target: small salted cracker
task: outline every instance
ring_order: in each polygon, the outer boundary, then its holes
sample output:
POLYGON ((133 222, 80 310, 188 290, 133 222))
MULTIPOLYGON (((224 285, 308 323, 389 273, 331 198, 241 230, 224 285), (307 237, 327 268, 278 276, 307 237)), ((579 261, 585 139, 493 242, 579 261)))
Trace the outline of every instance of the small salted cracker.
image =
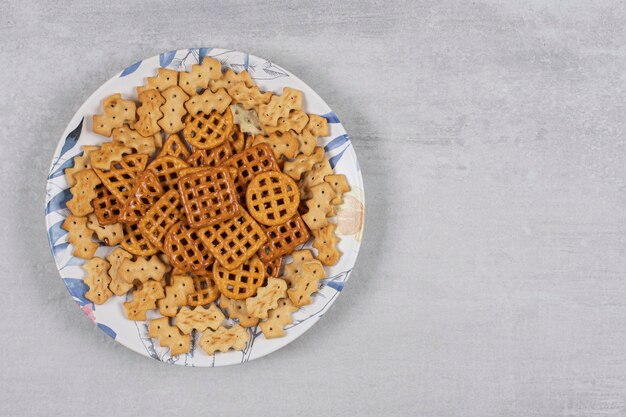
POLYGON ((291 159, 295 157, 299 149, 300 144, 296 137, 290 132, 280 133, 282 132, 277 132, 269 135, 270 136, 257 135, 252 142, 252 146, 262 143, 267 143, 272 149, 277 159, 284 157, 287 159, 291 159))
POLYGON ((296 135, 296 137, 299 143, 299 152, 309 157, 315 150, 317 145, 317 137, 308 130, 304 129, 300 134, 296 135))
POLYGON ((212 355, 217 351, 226 352, 231 349, 240 351, 244 349, 250 337, 249 333, 241 326, 236 324, 229 328, 221 326, 216 331, 209 330, 207 329, 203 334, 198 343, 199 345, 207 354, 212 355))
POLYGON ((164 98, 165 102, 160 108, 163 116, 157 123, 166 133, 171 134, 177 133, 184 128, 184 124, 182 118, 186 115, 187 111, 184 107, 184 103, 188 100, 189 96, 178 86, 173 86, 164 91, 161 92, 161 96, 164 98))
POLYGON ((305 128, 309 120, 309 116, 305 112, 301 110, 293 110, 285 117, 279 117, 276 126, 270 126, 264 125, 263 128, 266 133, 283 132, 287 132, 292 130, 298 134, 307 130, 305 128))
POLYGON ((292 110, 302 110, 302 97, 303 95, 301 91, 287 87, 284 87, 282 96, 273 95, 269 103, 259 105, 259 119, 262 124, 268 126, 277 126, 279 118, 287 118, 292 110))
POLYGON ((311 261, 315 259, 311 251, 307 249, 303 249, 301 250, 295 251, 291 254, 292 258, 292 263, 285 265, 283 276, 280 277, 286 281, 289 287, 293 287, 295 276, 301 273, 306 262, 311 261))
POLYGON ((156 302, 159 309, 159 313, 164 316, 172 317, 176 316, 179 307, 187 305, 187 296, 195 291, 193 280, 189 275, 172 275, 170 285, 165 287, 165 297, 156 302))
POLYGON ((119 276, 118 271, 121 264, 125 259, 131 259, 133 255, 119 247, 118 247, 109 254, 106 258, 110 265, 108 273, 112 281, 109 284, 109 288, 115 295, 120 296, 124 295, 133 288, 133 284, 127 282, 119 276))
POLYGON ((141 287, 133 292, 133 300, 124 303, 123 305, 126 312, 126 315, 129 320, 141 321, 146 320, 146 313, 147 311, 156 309, 156 301, 164 297, 164 292, 162 284, 159 281, 149 280, 141 285, 141 287))
POLYGON ((283 279, 277 278, 269 278, 267 281, 267 286, 259 288, 256 295, 247 299, 246 300, 246 307, 249 315, 262 319, 266 319, 268 316, 268 311, 277 307, 279 299, 285 297, 287 289, 287 284, 283 279))
POLYGON ((179 86, 190 96, 198 94, 199 90, 203 90, 207 88, 211 80, 216 80, 222 77, 221 68, 221 64, 218 60, 208 57, 204 57, 202 64, 196 64, 192 65, 191 72, 179 72, 179 86))
POLYGON ((185 107, 190 114, 196 114, 201 112, 207 114, 214 110, 218 111, 219 113, 223 113, 228 107, 232 100, 225 89, 221 88, 214 92, 209 89, 207 89, 200 95, 191 96, 184 104, 185 107))
POLYGON ((248 87, 253 87, 255 84, 247 70, 242 71, 239 73, 235 73, 232 69, 228 69, 221 75, 223 76, 219 79, 209 81, 209 86, 212 91, 216 91, 221 88, 225 88, 226 89, 238 82, 242 82, 248 87))
POLYGON ((244 82, 237 82, 227 88, 227 92, 231 96, 233 104, 241 104, 246 109, 256 109, 270 101, 271 97, 271 93, 269 92, 262 93, 257 86, 248 87, 244 82))
POLYGON ((102 241, 108 246, 114 246, 120 243, 123 239, 123 228, 121 224, 117 223, 109 225, 100 225, 94 213, 90 213, 88 217, 87 227, 96 233, 98 240, 102 241))
POLYGON ((133 126, 135 130, 145 137, 157 134, 162 129, 157 122, 164 116, 160 108, 165 102, 165 100, 161 94, 156 90, 147 90, 139 93, 138 97, 140 105, 137 109, 137 120, 133 126))
POLYGON ((327 119, 323 116, 312 114, 308 114, 309 120, 306 129, 316 136, 319 137, 329 136, 330 132, 327 119))
POLYGON ((174 70, 163 68, 159 68, 157 71, 157 75, 153 77, 148 77, 146 80, 146 85, 137 87, 137 93, 140 93, 144 91, 153 89, 162 92, 169 88, 178 84, 178 76, 179 72, 174 70))
POLYGON ((131 123, 135 121, 136 105, 134 101, 122 99, 121 94, 117 93, 106 98, 103 102, 103 115, 93 115, 93 130, 94 132, 107 137, 111 136, 112 129, 122 127, 124 123, 130 122, 131 123))
POLYGON ((333 174, 325 176, 324 181, 325 182, 331 185, 336 195, 336 197, 330 202, 334 205, 338 205, 342 204, 343 198, 343 194, 351 190, 346 177, 344 174, 333 174))
POLYGON ((97 242, 92 241, 93 233, 94 232, 87 227, 87 218, 69 215, 63 223, 62 228, 68 232, 67 242, 75 246, 72 255, 84 259, 91 259, 95 253, 99 246, 97 242))
POLYGON ((298 310, 298 307, 294 306, 289 297, 279 299, 277 308, 270 310, 268 314, 268 319, 260 323, 259 327, 260 327, 266 339, 281 337, 285 335, 284 327, 288 324, 292 323, 292 313, 298 310))
POLYGON ((254 327, 259 323, 259 319, 248 314, 245 300, 234 300, 227 297, 223 295, 221 295, 219 300, 219 304, 222 309, 226 310, 230 319, 237 320, 242 327, 254 327))
POLYGON ((157 319, 151 320, 148 327, 148 336, 152 338, 156 338, 161 346, 169 348, 172 356, 174 356, 189 352, 191 348, 191 335, 182 335, 176 326, 170 326, 168 317, 163 317, 157 319))
POLYGON ((294 277, 294 281, 292 287, 286 292, 295 307, 300 307, 311 303, 311 294, 318 291, 319 287, 319 281, 327 276, 322 265, 319 261, 315 260, 306 262, 303 264, 302 271, 294 277))
POLYGON ((123 127, 113 129, 111 138, 115 142, 119 142, 141 154, 151 155, 155 152, 157 143, 160 143, 161 139, 160 133, 151 136, 145 137, 134 130, 127 125, 121 126, 123 127))
POLYGON ((74 186, 76 183, 75 174, 84 170, 91 168, 90 154, 100 148, 99 146, 82 146, 83 155, 74 157, 74 166, 65 169, 64 173, 69 186, 74 186))
POLYGON ((333 174, 333 170, 329 162, 326 158, 322 158, 320 162, 315 163, 309 171, 304 173, 300 182, 299 186, 304 199, 309 198, 311 188, 316 185, 323 183, 326 176, 333 174))
POLYGON ((310 190, 311 198, 305 202, 308 210, 302 217, 310 230, 316 230, 328 224, 327 215, 333 210, 332 203, 336 195, 331 185, 325 182, 323 182, 314 186, 310 190))
POLYGON ((190 156, 190 152, 187 146, 177 134, 173 134, 168 136, 163 145, 157 156, 159 158, 165 156, 171 156, 175 157, 184 161, 190 156))
POLYGON ((160 281, 164 278, 165 274, 169 271, 170 267, 166 264, 156 255, 153 255, 147 258, 145 257, 139 257, 134 261, 130 259, 123 260, 117 272, 120 279, 121 279, 128 283, 133 283, 137 281, 144 283, 149 280, 160 281))
POLYGON ((190 334, 194 329, 199 332, 203 332, 208 328, 215 330, 223 323, 225 317, 221 310, 215 305, 213 304, 208 308, 200 306, 192 310, 188 307, 182 307, 176 316, 176 326, 185 334, 190 334))
POLYGON ((312 230, 311 232, 314 237, 314 240, 312 246, 319 252, 317 257, 324 265, 331 266, 335 265, 339 260, 342 254, 337 248, 339 240, 338 236, 335 234, 336 224, 332 223, 328 223, 327 225, 316 230, 312 230))
POLYGON ((324 148, 320 147, 316 147, 314 151, 309 155, 301 154, 297 155, 293 161, 286 161, 283 168, 283 172, 291 177, 295 180, 299 180, 304 172, 311 170, 315 164, 321 162, 324 158, 324 148))
POLYGON ((233 123, 239 126, 240 131, 246 133, 256 135, 262 135, 263 131, 261 128, 257 113, 254 109, 247 110, 240 104, 235 104, 230 106, 230 109, 233 115, 233 123))
POLYGON ((101 181, 92 169, 86 169, 75 174, 74 176, 76 183, 69 189, 73 197, 66 204, 71 213, 77 216, 85 216, 94 211, 90 201, 97 197, 96 186, 101 183, 101 181))
POLYGON ((85 293, 85 297, 96 304, 103 304, 114 294, 109 290, 108 286, 111 280, 110 276, 108 275, 109 263, 105 260, 96 256, 83 265, 83 269, 87 272, 87 276, 84 278, 84 282, 90 289, 85 293))
POLYGON ((118 141, 114 141, 112 142, 107 142, 103 143, 100 149, 95 151, 90 154, 90 162, 92 167, 95 168, 106 171, 110 169, 112 163, 121 161, 123 156, 132 152, 131 148, 118 141))

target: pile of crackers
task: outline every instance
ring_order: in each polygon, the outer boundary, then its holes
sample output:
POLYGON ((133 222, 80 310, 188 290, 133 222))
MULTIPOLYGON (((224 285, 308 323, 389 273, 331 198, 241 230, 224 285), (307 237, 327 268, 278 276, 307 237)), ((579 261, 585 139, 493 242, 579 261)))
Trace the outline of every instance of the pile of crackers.
POLYGON ((93 132, 112 139, 99 146, 86 146, 65 173, 73 197, 66 204, 71 213, 63 224, 75 256, 89 260, 84 265, 88 290, 84 296, 99 305, 116 296, 127 296, 123 306, 128 320, 146 321, 150 310, 158 311, 149 322, 149 335, 176 355, 190 351, 193 336, 200 333, 198 345, 210 355, 232 349, 243 350, 249 341, 248 327, 259 326, 267 339, 283 336, 295 310, 310 303, 325 276, 324 266, 336 265, 341 255, 332 217, 349 187, 345 176, 334 174, 322 147, 317 146, 318 138, 330 135, 326 118, 302 111, 303 92, 285 87, 281 95, 260 91, 247 72, 222 71, 220 62, 207 56, 187 73, 162 68, 137 89, 138 102, 115 94, 103 99, 102 114, 93 115, 93 132), (105 259, 94 255, 100 245, 115 247, 105 259), (312 238, 314 251, 300 249, 312 238))

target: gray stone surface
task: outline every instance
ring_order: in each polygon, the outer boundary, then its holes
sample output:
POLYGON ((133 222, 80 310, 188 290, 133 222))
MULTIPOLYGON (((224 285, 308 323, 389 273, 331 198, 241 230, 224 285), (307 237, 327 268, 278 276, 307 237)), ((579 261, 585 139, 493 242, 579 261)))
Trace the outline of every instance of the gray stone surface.
POLYGON ((0 1, 0 136, 1 140, 0 257, 0 335, 0 415, 164 415, 381 416, 616 416, 626 414, 626 209, 626 121, 626 7, 624 1, 464 1, 274 2, 189 2, 180 10, 171 2, 0 1), (308 333, 284 349, 244 366, 215 369, 189 369, 163 365, 126 350, 94 327, 75 306, 58 277, 47 245, 43 217, 45 179, 53 149, 74 111, 101 83, 130 63, 166 50, 194 46, 216 46, 249 51, 285 66, 315 88, 341 118, 352 137, 364 172, 367 204, 365 244, 350 283, 331 311, 308 333))

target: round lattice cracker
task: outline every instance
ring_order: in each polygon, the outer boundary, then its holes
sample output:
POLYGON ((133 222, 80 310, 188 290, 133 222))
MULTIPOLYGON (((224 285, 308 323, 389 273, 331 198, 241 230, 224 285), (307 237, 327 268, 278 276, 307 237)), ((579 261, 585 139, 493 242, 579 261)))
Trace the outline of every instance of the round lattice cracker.
POLYGON ((286 175, 279 172, 269 171, 255 176, 248 185, 246 192, 246 202, 249 213, 257 221, 267 226, 274 226, 285 222, 297 213, 298 206, 300 202, 300 195, 295 181, 286 175))
POLYGON ((259 258, 255 256, 247 262, 232 270, 225 269, 217 262, 213 265, 214 280, 220 291, 220 293, 231 299, 240 300, 255 296, 257 289, 264 283, 265 270, 265 266, 259 258))
POLYGON ((185 118, 185 127, 183 131, 184 138, 196 149, 210 149, 218 146, 228 139, 233 127, 233 117, 229 108, 223 114, 213 111, 208 114, 201 112, 197 114, 188 114, 185 118))

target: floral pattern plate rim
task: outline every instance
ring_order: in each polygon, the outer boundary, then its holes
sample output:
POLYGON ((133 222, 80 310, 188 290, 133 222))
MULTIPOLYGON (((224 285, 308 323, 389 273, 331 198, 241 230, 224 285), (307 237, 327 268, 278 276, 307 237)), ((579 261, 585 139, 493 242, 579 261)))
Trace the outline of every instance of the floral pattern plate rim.
MULTIPOLYGON (((358 161, 349 137, 337 117, 323 100, 305 83, 288 71, 270 61, 242 52, 213 48, 193 48, 167 52, 138 62, 128 67, 103 84, 82 104, 69 123, 54 153, 47 181, 45 217, 50 248, 61 277, 70 294, 81 309, 100 329, 120 343, 138 353, 170 364, 210 367, 243 363, 266 355, 292 342, 322 317, 343 289, 355 263, 362 237, 364 214, 364 190, 358 161), (87 287, 83 282, 84 272, 81 267, 85 261, 71 255, 72 247, 67 242, 67 233, 60 227, 69 212, 65 205, 71 196, 63 170, 73 165, 73 158, 82 153, 81 146, 99 144, 108 139, 91 132, 91 116, 99 111, 103 98, 118 92, 124 96, 136 98, 135 87, 143 84, 146 77, 153 76, 160 67, 187 72, 192 65, 200 62, 205 55, 219 60, 223 67, 230 68, 237 72, 247 69, 261 89, 280 93, 285 85, 302 90, 304 94, 304 108, 305 112, 323 115, 329 122, 331 136, 319 140, 335 172, 346 175, 352 189, 345 196, 336 218, 340 238, 339 249, 344 253, 338 264, 332 267, 326 267, 327 279, 323 280, 320 291, 313 296, 314 301, 293 314, 294 322, 286 327, 286 336, 274 339, 265 339, 258 326, 247 329, 251 337, 244 351, 231 351, 210 356, 197 346, 197 336, 192 341, 191 353, 173 356, 147 336, 147 323, 130 321, 125 318, 122 307, 125 297, 114 297, 104 304, 96 306, 84 297, 87 287)), ((95 255, 105 257, 112 249, 102 246, 95 255)), ((310 241, 304 247, 312 246, 310 241)))

